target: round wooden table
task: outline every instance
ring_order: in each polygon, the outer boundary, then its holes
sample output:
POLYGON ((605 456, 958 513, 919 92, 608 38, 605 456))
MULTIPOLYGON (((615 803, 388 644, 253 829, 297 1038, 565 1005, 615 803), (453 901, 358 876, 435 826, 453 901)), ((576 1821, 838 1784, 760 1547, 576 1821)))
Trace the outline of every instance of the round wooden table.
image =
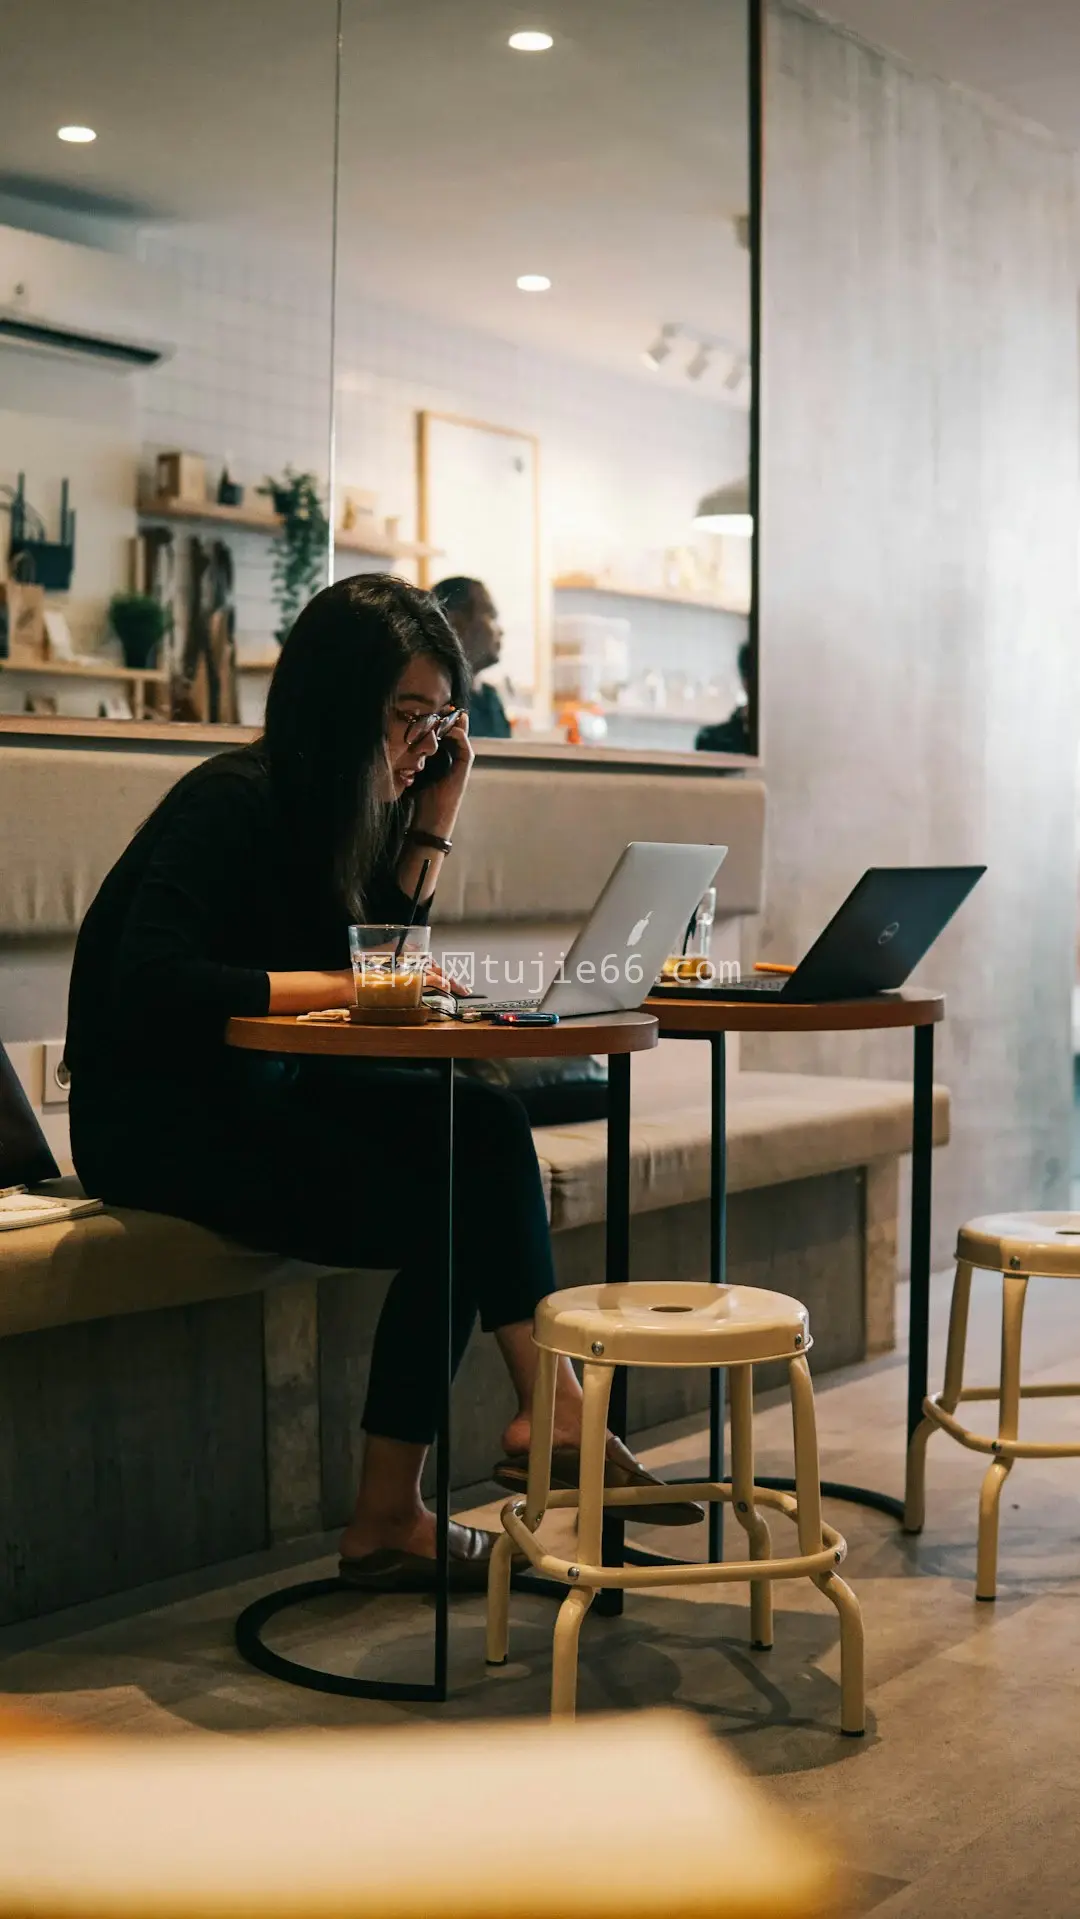
MULTIPOLYGON (((236 1645, 244 1659, 268 1674, 311 1689, 356 1697, 445 1703, 448 1693, 449 1553, 451 1466, 450 1411, 451 1400, 452 1198, 454 1137, 454 1062, 461 1059, 544 1058, 604 1054, 608 1058, 609 1084, 605 1277, 608 1283, 624 1283, 628 1275, 630 1200, 630 1062, 633 1054, 657 1046, 660 1025, 652 1012, 642 1011, 565 1020, 554 1026, 500 1026, 487 1022, 436 1018, 424 1024, 402 1026, 275 1016, 230 1019, 225 1037, 229 1046, 273 1055, 426 1062, 435 1068, 441 1085, 443 1122, 426 1146, 427 1207, 445 1223, 442 1238, 444 1361, 437 1427, 437 1567, 433 1680, 430 1684, 357 1679, 312 1668, 280 1656, 265 1645, 260 1634, 267 1621, 287 1607, 344 1588, 337 1578, 304 1583, 266 1595, 244 1611, 235 1625, 236 1645)), ((533 1579, 527 1590, 546 1590, 533 1579)), ((561 1600, 565 1589, 552 1589, 561 1600)))
MULTIPOLYGON (((753 999, 730 999, 684 987, 650 995, 644 1008, 658 1017, 661 1038, 707 1040, 711 1047, 711 1276, 716 1284, 725 1283, 727 1175, 726 1129, 726 1033, 763 1033, 827 1032, 911 1029, 914 1035, 913 1106, 910 1251, 910 1336, 908 1366, 908 1437, 922 1418, 922 1403, 927 1392, 933 1130, 933 1028, 944 1018, 945 1002, 943 994, 912 987, 863 999, 806 1003, 767 993, 753 999)), ((723 1477, 724 1374, 713 1372, 710 1396, 710 1479, 723 1477)), ((825 1494, 869 1505, 903 1521, 903 1500, 870 1488, 823 1481, 825 1494)), ((710 1558, 722 1558, 721 1507, 710 1506, 710 1558)), ((793 1490, 792 1480, 762 1477, 759 1483, 770 1488, 793 1490)))

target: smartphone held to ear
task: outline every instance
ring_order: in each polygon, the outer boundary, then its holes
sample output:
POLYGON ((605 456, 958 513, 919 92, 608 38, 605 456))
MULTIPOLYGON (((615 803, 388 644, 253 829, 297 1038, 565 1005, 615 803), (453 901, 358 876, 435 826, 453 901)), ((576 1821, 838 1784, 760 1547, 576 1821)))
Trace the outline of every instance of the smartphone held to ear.
POLYGON ((446 778, 451 771, 454 763, 453 753, 446 743, 442 742, 417 774, 413 782, 413 792, 435 785, 446 778))

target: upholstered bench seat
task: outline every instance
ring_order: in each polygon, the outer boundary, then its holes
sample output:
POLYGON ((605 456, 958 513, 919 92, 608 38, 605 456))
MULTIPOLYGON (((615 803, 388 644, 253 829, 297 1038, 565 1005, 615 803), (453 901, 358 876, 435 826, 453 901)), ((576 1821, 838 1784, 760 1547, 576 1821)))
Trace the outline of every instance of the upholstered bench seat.
MULTIPOLYGON (((124 1208, 66 1223, 0 1233, 0 1337, 65 1325, 259 1291, 327 1271, 292 1259, 259 1253, 185 1220, 124 1208)), ((81 1192, 77 1180, 54 1181, 44 1190, 66 1194, 81 1192)))
MULTIPOLYGON (((0 1625, 312 1534, 339 1523, 351 1505, 361 1451, 360 1419, 371 1340, 388 1276, 374 1271, 338 1271, 259 1253, 181 1220, 118 1208, 64 1225, 0 1234, 0 1476, 8 1486, 9 1574, 0 1581, 0 1625), (64 1507, 64 1527, 49 1517, 64 1507)), ((731 1277, 795 1291, 811 1300, 821 1367, 841 1364, 891 1344, 897 1250, 897 1164, 910 1145, 911 1096, 908 1084, 744 1072, 728 1084, 731 1277)), ((709 1153, 708 1057, 687 1046, 660 1049, 633 1079, 633 1275, 643 1280, 707 1278, 709 1153)), ((549 1198, 559 1285, 585 1284, 604 1268, 605 1126, 598 1122, 535 1132, 549 1198)), ((494 1436, 513 1407, 491 1341, 471 1347, 455 1402, 455 1484, 473 1484, 489 1470, 494 1436)), ((636 1430, 701 1409, 704 1375, 636 1374, 630 1415, 636 1430)), ((937 1092, 934 1136, 947 1138, 948 1097, 937 1092)))
MULTIPOLYGON (((792 1182, 895 1158, 911 1150, 912 1098, 910 1083, 777 1073, 745 1072, 730 1077, 727 1107, 728 1186, 733 1193, 792 1182)), ((710 1130, 708 1105, 668 1105, 657 1103, 636 1111, 632 1125, 631 1207, 636 1215, 706 1199, 710 1189, 710 1130)), ((551 1217, 557 1233, 602 1220, 605 1210, 606 1146, 604 1122, 588 1122, 573 1127, 544 1127, 535 1133, 538 1155, 551 1169, 551 1217)), ((934 1088, 934 1141, 942 1146, 949 1138, 949 1096, 945 1087, 934 1088)))
MULTIPOLYGON (((258 1291, 325 1274, 331 1269, 256 1251, 187 1221, 119 1207, 84 1220, 0 1234, 0 1336, 258 1291)), ((910 1143, 912 1094, 906 1083, 749 1072, 733 1076, 728 1104, 729 1188, 733 1193, 805 1179, 903 1155, 910 1143)), ((668 1103, 678 1095, 660 1082, 636 1108, 632 1129, 631 1205, 637 1215, 708 1198, 710 1157, 709 1107, 668 1103)), ((606 1126, 603 1121, 536 1129, 535 1138, 555 1233, 601 1222, 605 1216, 606 1126)), ((948 1140, 948 1093, 935 1088, 935 1144, 948 1140)), ((50 1190, 78 1193, 78 1182, 64 1179, 50 1190)))

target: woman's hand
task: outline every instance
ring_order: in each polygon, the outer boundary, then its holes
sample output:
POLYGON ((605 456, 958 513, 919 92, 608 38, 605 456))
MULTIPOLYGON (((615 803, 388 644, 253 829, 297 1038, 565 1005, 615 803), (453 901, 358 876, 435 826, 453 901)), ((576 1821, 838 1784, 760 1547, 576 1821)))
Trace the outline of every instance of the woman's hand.
POLYGON ((433 990, 457 997, 469 997, 469 990, 463 983, 446 975, 436 965, 430 965, 425 976, 425 990, 433 990))
POLYGON ((416 826, 441 838, 451 838, 475 757, 475 752, 469 736, 467 712, 463 711, 454 727, 446 734, 443 744, 452 756, 452 767, 445 777, 429 786, 422 787, 416 798, 413 820, 416 826))

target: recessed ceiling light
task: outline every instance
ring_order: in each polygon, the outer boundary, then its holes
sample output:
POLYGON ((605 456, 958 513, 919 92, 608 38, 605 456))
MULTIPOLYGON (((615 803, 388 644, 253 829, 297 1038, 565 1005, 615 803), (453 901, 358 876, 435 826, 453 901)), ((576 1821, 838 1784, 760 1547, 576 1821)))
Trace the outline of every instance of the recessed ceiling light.
POLYGON ((507 42, 511 49, 524 52, 539 52, 549 50, 553 45, 553 36, 541 30, 528 30, 513 33, 507 42))
POLYGON ((74 144, 89 144, 95 141, 97 137, 96 131, 90 127, 78 125, 66 125, 58 129, 57 137, 62 141, 74 144))
POLYGON ((550 290, 552 282, 547 276, 536 274, 526 274, 518 277, 516 283, 517 289, 527 293, 542 293, 550 290))

